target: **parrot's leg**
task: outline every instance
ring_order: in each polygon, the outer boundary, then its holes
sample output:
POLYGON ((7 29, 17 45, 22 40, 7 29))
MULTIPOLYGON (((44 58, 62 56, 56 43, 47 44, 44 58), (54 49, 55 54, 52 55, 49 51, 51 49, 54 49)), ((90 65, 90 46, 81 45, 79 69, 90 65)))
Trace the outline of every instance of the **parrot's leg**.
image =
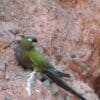
POLYGON ((36 78, 35 77, 35 73, 37 72, 34 71, 30 73, 29 72, 29 76, 27 80, 26 87, 26 91, 27 91, 29 96, 31 96, 31 85, 33 79, 35 83, 36 78))

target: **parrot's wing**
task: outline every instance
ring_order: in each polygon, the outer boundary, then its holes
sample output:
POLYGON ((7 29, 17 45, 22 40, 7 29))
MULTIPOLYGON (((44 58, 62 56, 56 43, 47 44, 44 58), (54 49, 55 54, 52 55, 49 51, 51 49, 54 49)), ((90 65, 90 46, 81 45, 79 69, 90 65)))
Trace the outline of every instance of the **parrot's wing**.
POLYGON ((34 66, 38 66, 37 62, 36 64, 35 61, 31 58, 30 58, 32 63, 33 63, 34 66))
POLYGON ((63 72, 58 70, 54 67, 52 65, 49 67, 49 71, 50 70, 55 73, 58 77, 66 77, 70 78, 72 76, 70 74, 66 73, 63 72))
POLYGON ((63 72, 58 70, 46 59, 42 62, 44 62, 44 67, 45 65, 47 69, 52 71, 53 72, 59 77, 66 77, 70 78, 72 76, 70 74, 66 73, 63 72))

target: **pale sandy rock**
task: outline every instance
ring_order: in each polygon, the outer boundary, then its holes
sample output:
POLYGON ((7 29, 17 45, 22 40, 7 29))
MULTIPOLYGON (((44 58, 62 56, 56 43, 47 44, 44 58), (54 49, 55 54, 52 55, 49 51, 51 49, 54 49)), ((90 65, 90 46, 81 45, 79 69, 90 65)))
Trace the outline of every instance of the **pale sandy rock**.
POLYGON ((0 71, 5 72, 7 67, 7 61, 5 60, 0 60, 0 71))

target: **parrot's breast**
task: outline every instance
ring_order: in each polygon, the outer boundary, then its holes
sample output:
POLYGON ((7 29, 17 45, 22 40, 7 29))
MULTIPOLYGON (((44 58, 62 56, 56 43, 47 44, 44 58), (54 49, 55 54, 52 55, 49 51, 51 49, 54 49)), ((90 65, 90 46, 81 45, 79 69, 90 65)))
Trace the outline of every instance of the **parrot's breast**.
POLYGON ((40 52, 39 52, 35 50, 30 50, 32 51, 28 51, 27 54, 30 59, 32 62, 34 66, 37 71, 44 71, 46 67, 45 60, 45 59, 40 52))

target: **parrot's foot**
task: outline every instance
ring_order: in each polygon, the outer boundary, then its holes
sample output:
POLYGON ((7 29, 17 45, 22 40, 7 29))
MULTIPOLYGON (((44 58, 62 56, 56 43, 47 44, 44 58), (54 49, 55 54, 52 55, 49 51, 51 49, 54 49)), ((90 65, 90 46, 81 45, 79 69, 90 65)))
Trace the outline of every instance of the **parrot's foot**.
POLYGON ((27 79, 26 86, 26 90, 29 96, 31 96, 31 86, 32 80, 35 80, 35 73, 37 72, 34 71, 30 73, 29 72, 29 77, 27 79))

